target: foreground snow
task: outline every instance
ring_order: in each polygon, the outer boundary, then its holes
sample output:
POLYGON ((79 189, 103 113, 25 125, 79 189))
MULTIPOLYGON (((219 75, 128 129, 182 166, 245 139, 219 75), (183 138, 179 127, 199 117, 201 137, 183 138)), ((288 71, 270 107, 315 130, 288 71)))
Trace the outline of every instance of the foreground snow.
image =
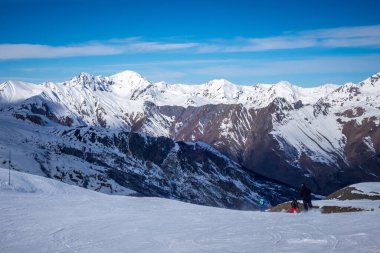
MULTIPOLYGON (((318 211, 293 215, 286 213, 245 212, 198 206, 175 201, 155 198, 139 198, 105 195, 37 176, 12 171, 12 183, 8 185, 8 171, 0 168, 0 252, 264 252, 380 252, 380 235, 378 231, 380 224, 380 208, 372 212, 347 213, 343 214, 320 214, 318 211)), ((373 206, 380 205, 379 201, 372 201, 373 206)))

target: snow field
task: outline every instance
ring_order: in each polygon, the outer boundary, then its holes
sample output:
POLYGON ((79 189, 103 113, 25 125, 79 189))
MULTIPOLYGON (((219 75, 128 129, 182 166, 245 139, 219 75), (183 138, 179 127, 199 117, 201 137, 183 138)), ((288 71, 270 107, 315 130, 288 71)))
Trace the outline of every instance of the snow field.
MULTIPOLYGON (((73 186, 38 176, 12 171, 12 183, 8 185, 8 171, 0 168, 0 252, 264 252, 380 252, 380 235, 378 231, 380 224, 380 209, 373 212, 367 212, 332 214, 322 214, 317 211, 298 214, 238 211, 200 206, 175 201, 156 198, 139 198, 107 195, 73 186)), ((378 200, 372 204, 380 205, 378 200)))

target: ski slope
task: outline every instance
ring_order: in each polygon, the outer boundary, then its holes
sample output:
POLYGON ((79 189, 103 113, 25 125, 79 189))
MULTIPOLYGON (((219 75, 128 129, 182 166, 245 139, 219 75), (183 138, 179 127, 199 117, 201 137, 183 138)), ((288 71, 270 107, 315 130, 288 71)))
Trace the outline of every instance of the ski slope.
POLYGON ((322 214, 317 211, 299 214, 237 211, 199 206, 166 199, 125 197, 99 193, 38 176, 12 171, 11 186, 8 185, 8 171, 0 168, 0 252, 351 252, 380 252, 380 216, 379 201, 370 201, 375 211, 367 212, 332 214, 322 214))

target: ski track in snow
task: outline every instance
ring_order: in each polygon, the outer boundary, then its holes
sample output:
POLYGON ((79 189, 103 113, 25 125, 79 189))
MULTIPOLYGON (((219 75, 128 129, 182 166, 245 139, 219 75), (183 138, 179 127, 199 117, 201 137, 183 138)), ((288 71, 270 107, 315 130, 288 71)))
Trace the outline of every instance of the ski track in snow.
MULTIPOLYGON (((380 225, 380 211, 336 214, 322 214, 317 210, 298 214, 238 211, 200 206, 170 200, 155 198, 140 198, 106 195, 33 175, 12 171, 12 186, 7 185, 8 171, 0 168, 0 252, 264 252, 380 252, 380 236, 378 232, 380 225)), ((379 201, 373 203, 379 205, 379 201)))

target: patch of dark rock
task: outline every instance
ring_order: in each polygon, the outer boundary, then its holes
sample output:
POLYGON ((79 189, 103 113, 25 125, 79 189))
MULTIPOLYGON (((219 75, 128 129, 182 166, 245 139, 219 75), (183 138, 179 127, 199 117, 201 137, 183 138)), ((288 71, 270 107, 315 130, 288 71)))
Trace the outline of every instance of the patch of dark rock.
POLYGON ((26 120, 27 119, 33 123, 39 125, 43 126, 44 125, 46 124, 44 120, 39 116, 35 115, 31 115, 27 114, 26 116, 26 120))
POLYGON ((350 207, 333 206, 324 206, 321 208, 321 212, 324 213, 336 213, 353 212, 368 211, 370 211, 365 209, 354 207, 348 206, 350 207))

